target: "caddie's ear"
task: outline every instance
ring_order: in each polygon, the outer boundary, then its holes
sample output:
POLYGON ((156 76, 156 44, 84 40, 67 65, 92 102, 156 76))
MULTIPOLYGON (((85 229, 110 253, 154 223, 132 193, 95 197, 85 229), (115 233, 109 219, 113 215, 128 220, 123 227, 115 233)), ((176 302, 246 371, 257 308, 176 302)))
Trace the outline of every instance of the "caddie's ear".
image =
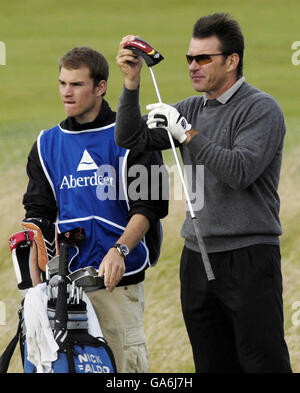
POLYGON ((95 89, 97 96, 103 96, 105 94, 107 87, 107 82, 105 80, 101 80, 95 88, 95 89))

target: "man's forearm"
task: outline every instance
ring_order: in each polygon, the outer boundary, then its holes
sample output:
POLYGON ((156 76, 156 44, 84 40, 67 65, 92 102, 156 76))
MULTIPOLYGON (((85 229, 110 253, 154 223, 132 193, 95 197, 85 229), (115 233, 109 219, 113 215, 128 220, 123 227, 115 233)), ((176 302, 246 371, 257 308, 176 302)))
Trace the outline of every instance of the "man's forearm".
POLYGON ((118 145, 132 150, 143 151, 158 151, 170 148, 170 143, 166 130, 160 129, 154 132, 149 130, 145 120, 141 114, 139 104, 139 89, 131 90, 128 89, 124 86, 119 100, 116 118, 115 135, 115 140, 118 145))
POLYGON ((124 86, 129 90, 137 90, 140 84, 140 77, 136 79, 132 79, 126 78, 124 80, 124 86))
POLYGON ((121 237, 119 238, 118 243, 126 244, 128 246, 129 250, 132 250, 146 234, 150 227, 150 223, 148 219, 144 215, 140 214, 134 214, 127 225, 125 230, 121 237))
POLYGON ((119 99, 117 112, 116 116, 115 137, 116 143, 120 146, 134 150, 144 150, 143 136, 146 132, 146 124, 142 117, 139 106, 139 89, 132 90, 128 89, 124 86, 121 95, 119 99))
MULTIPOLYGON (((103 259, 100 265, 99 271, 98 273, 100 277, 104 276, 104 283, 108 292, 112 292, 115 287, 122 278, 125 272, 125 264, 124 257, 120 255, 119 251, 115 248, 111 248, 107 253, 103 259)), ((117 242, 122 244, 126 244, 130 251, 135 247, 144 236, 150 228, 150 224, 147 218, 140 214, 134 214, 131 218, 124 232, 118 240, 117 242)))

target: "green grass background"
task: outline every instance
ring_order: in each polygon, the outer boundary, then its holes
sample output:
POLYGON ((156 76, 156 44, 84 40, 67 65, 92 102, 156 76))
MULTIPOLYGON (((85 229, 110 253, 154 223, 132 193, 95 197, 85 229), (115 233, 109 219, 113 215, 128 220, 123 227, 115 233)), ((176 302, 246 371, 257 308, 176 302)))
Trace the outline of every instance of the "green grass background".
MULTIPOLYGON (((284 233, 282 239, 285 321, 286 337, 289 347, 294 371, 300 372, 299 328, 292 323, 293 310, 291 305, 300 300, 299 278, 300 162, 300 115, 299 108, 300 66, 291 65, 292 42, 300 40, 299 25, 300 4, 298 0, 226 0, 204 1, 186 0, 138 0, 101 0, 70 1, 62 0, 2 0, 0 4, 0 40, 6 44, 6 66, 0 66, 0 203, 1 210, 0 229, 0 299, 6 306, 6 324, 0 327, 0 353, 14 334, 17 323, 16 313, 20 299, 18 292, 7 241, 11 233, 20 230, 19 223, 23 215, 22 198, 27 182, 25 168, 28 151, 40 131, 59 122, 64 116, 58 93, 58 58, 73 46, 88 45, 104 53, 110 63, 110 78, 106 98, 115 110, 122 85, 122 78, 115 61, 120 39, 126 34, 137 34, 147 40, 163 54, 165 60, 154 69, 163 101, 170 104, 194 93, 188 75, 184 56, 187 51, 193 24, 199 16, 219 11, 231 13, 241 23, 246 43, 244 74, 248 82, 270 93, 278 100, 285 114, 287 130, 281 185, 282 211, 281 216, 284 233)), ((158 266, 148 271, 146 283, 147 306, 145 316, 145 324, 150 354, 150 372, 194 372, 193 361, 180 310, 178 270, 182 241, 179 237, 184 208, 182 201, 172 201, 169 215, 163 222, 165 237, 161 258, 158 266)), ((158 100, 148 71, 144 66, 141 95, 142 112, 147 104, 158 100)), ((12 360, 10 372, 22 372, 20 359, 17 353, 12 360)), ((165 156, 169 164, 173 163, 172 155, 168 152, 165 156)))

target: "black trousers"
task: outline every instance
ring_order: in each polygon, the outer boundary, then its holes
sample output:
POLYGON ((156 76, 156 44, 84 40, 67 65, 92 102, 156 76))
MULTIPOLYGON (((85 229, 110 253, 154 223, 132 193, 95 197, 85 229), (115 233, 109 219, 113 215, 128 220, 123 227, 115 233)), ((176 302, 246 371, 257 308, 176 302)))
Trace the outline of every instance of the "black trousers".
POLYGON ((270 245, 256 245, 230 251, 209 254, 210 259, 216 280, 208 282, 203 266, 201 255, 184 247, 182 254, 180 270, 181 288, 181 301, 183 314, 187 330, 192 347, 196 372, 209 373, 238 373, 242 372, 253 373, 269 373, 292 372, 290 364, 289 354, 284 338, 281 263, 280 251, 278 246, 270 245))

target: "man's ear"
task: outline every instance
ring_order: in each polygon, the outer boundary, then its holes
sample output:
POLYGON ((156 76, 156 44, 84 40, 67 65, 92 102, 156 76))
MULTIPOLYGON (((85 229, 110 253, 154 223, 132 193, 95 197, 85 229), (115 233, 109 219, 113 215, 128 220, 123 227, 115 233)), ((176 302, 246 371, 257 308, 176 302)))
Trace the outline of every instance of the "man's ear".
POLYGON ((226 60, 227 64, 227 69, 230 73, 231 72, 237 69, 239 62, 239 55, 236 53, 232 53, 234 54, 229 55, 226 60))
POLYGON ((101 96, 106 92, 107 86, 107 82, 105 80, 101 80, 95 88, 95 89, 97 96, 101 96))

